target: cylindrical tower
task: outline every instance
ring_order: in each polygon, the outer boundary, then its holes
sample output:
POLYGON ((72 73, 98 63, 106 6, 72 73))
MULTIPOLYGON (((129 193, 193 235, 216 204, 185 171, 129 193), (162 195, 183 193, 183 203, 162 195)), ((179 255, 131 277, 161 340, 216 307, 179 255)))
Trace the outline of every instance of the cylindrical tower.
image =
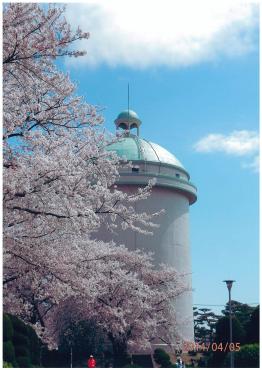
MULTIPOLYGON (((139 137, 139 128, 141 121, 136 113, 130 110, 121 112, 115 120, 116 127, 125 130, 123 137, 117 142, 109 146, 108 150, 114 151, 120 156, 132 162, 132 167, 120 170, 120 178, 117 184, 124 192, 133 192, 139 187, 147 184, 149 179, 156 178, 156 183, 149 198, 136 204, 136 210, 140 212, 144 211, 151 213, 164 209, 165 213, 156 221, 161 226, 154 230, 154 236, 142 235, 129 230, 121 230, 118 235, 108 235, 107 237, 125 245, 131 249, 140 249, 154 252, 155 264, 166 263, 174 267, 180 272, 186 274, 187 283, 191 286, 191 258, 189 238, 189 206, 197 200, 196 188, 190 181, 189 174, 175 156, 159 145, 139 137), (131 133, 133 128, 137 129, 137 135, 131 133)), ((185 341, 194 341, 193 324, 192 293, 186 292, 175 302, 179 329, 185 341)))

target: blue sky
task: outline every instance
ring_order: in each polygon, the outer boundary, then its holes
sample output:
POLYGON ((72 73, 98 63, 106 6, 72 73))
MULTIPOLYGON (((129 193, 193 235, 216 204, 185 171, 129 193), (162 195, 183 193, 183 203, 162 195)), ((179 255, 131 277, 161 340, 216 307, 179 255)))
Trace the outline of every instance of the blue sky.
MULTIPOLYGON (((118 0, 104 1, 89 0, 84 4, 68 4, 67 16, 72 24, 79 24, 83 30, 91 33, 90 41, 80 45, 80 49, 87 49, 87 57, 67 61, 63 67, 78 84, 77 93, 84 96, 88 102, 104 108, 105 125, 110 131, 114 131, 114 120, 119 112, 127 108, 127 83, 130 83, 130 108, 137 112, 142 121, 141 136, 161 145, 177 156, 191 175, 191 180, 198 188, 198 201, 190 208, 192 262, 194 295, 194 304, 223 305, 227 298, 227 292, 222 280, 230 278, 236 280, 232 293, 232 298, 245 303, 259 303, 258 178, 257 158, 258 151, 258 9, 254 2, 212 2, 216 6, 210 7, 206 1, 197 1, 198 7, 189 10, 196 2, 175 2, 154 0, 150 12, 144 0, 139 0, 140 7, 126 0, 124 9, 118 0)), ((211 307, 218 311, 221 307, 211 307)))

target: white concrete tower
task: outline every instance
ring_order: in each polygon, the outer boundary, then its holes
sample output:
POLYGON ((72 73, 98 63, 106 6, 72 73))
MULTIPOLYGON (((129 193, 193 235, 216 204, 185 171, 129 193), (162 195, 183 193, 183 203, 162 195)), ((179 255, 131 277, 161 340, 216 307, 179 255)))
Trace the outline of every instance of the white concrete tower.
MULTIPOLYGON (((128 110, 120 113, 115 121, 116 128, 126 131, 123 138, 108 147, 108 149, 116 152, 120 157, 124 157, 132 162, 132 168, 121 170, 118 185, 124 192, 133 192, 139 187, 147 184, 149 179, 156 178, 156 183, 149 198, 136 205, 136 210, 140 212, 144 211, 152 213, 165 208, 165 214, 160 216, 156 221, 161 226, 154 230, 154 236, 142 235, 129 230, 121 231, 116 236, 108 235, 109 240, 113 238, 116 242, 124 244, 131 249, 140 249, 154 252, 156 266, 163 262, 173 266, 179 271, 187 274, 187 282, 191 287, 191 257, 189 239, 189 206, 197 200, 196 187, 191 183, 189 174, 175 156, 159 145, 139 137, 139 129, 141 121, 135 112, 128 110), (133 128, 137 130, 136 135, 132 133, 133 128)), ((187 292, 175 302, 178 317, 179 329, 184 340, 194 341, 193 324, 192 293, 187 292)))

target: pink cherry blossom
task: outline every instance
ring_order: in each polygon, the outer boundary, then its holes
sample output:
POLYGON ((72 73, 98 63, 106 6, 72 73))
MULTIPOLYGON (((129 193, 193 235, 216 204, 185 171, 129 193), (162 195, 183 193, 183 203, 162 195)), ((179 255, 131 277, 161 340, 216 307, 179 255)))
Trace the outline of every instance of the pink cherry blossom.
POLYGON ((100 241, 98 230, 103 223, 109 232, 127 228, 140 233, 152 233, 159 212, 155 214, 139 213, 135 212, 135 203, 148 197, 154 184, 153 180, 133 194, 124 193, 115 186, 119 173, 119 166, 131 166, 106 149, 109 143, 118 139, 104 130, 99 108, 88 104, 75 94, 75 87, 68 76, 59 71, 53 62, 58 57, 79 57, 84 52, 72 50, 73 41, 88 38, 89 34, 77 29, 74 33, 63 16, 63 8, 52 6, 47 10, 35 3, 11 3, 4 6, 3 21, 3 140, 4 156, 3 160, 4 270, 4 309, 34 326, 39 336, 51 347, 57 347, 60 332, 72 321, 93 319, 104 328, 113 344, 123 342, 131 348, 148 345, 164 329, 165 340, 170 341, 177 333, 166 330, 174 327, 175 317, 173 301, 185 288, 182 277, 171 268, 163 266, 156 270, 151 256, 140 251, 129 251, 126 247, 100 241))

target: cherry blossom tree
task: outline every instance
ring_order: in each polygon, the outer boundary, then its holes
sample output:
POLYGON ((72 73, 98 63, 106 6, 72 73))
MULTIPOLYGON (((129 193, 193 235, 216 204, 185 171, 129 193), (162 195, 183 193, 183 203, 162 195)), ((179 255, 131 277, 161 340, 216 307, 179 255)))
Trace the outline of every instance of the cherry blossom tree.
POLYGON ((137 250, 132 252, 123 246, 109 245, 103 242, 100 246, 100 253, 94 248, 94 256, 84 260, 85 270, 94 273, 99 277, 95 294, 87 299, 86 295, 79 295, 73 298, 71 297, 60 302, 48 316, 46 321, 50 320, 48 338, 52 338, 55 345, 60 333, 64 332, 73 323, 80 321, 93 319, 103 330, 111 341, 117 368, 122 365, 121 361, 127 351, 149 349, 152 341, 164 343, 174 343, 179 336, 175 323, 174 300, 187 289, 183 281, 183 277, 170 267, 163 265, 158 270, 154 268, 152 256, 137 250))
POLYGON ((73 315, 75 320, 93 318, 104 328, 115 346, 138 344, 144 339, 151 340, 160 324, 165 326, 171 313, 170 302, 182 289, 175 272, 167 268, 156 272, 150 257, 140 252, 130 252, 126 248, 96 240, 96 234, 101 224, 106 225, 110 233, 119 227, 131 229, 135 232, 150 233, 156 225, 152 219, 159 214, 135 213, 135 203, 149 196, 154 182, 129 195, 119 190, 115 184, 119 176, 118 167, 125 165, 115 154, 106 150, 107 145, 116 139, 104 131, 98 109, 84 102, 82 98, 75 95, 76 87, 69 78, 58 70, 54 62, 57 57, 78 57, 84 53, 72 49, 73 42, 90 36, 79 29, 73 32, 63 16, 63 8, 52 6, 47 10, 35 3, 12 3, 5 5, 3 20, 3 109, 4 185, 3 189, 4 235, 4 307, 6 311, 16 314, 25 321, 34 325, 39 335, 52 346, 57 346, 57 333, 67 320, 63 306, 72 305, 67 314, 73 315))
POLYGON ((83 102, 82 98, 74 96, 75 85, 70 81, 69 77, 58 71, 54 63, 55 58, 64 56, 77 57, 85 54, 71 49, 72 43, 77 40, 89 38, 89 34, 83 32, 79 29, 75 32, 71 31, 70 26, 62 16, 64 9, 56 6, 50 6, 47 12, 35 3, 12 3, 5 6, 3 21, 3 79, 4 133, 5 138, 16 136, 22 136, 26 132, 38 127, 48 131, 58 126, 67 127, 79 127, 80 125, 101 122, 103 118, 96 114, 95 108, 83 102))
POLYGON ((4 64, 4 135, 6 180, 5 199, 8 211, 13 214, 31 214, 31 219, 35 216, 49 216, 58 222, 72 226, 72 217, 80 222, 87 232, 94 229, 99 222, 95 214, 114 214, 112 208, 116 209, 115 214, 121 216, 125 225, 133 227, 136 221, 146 227, 150 217, 144 214, 138 219, 132 209, 121 205, 124 201, 132 203, 148 195, 149 188, 145 188, 136 196, 128 197, 116 189, 111 189, 118 175, 119 159, 105 151, 109 139, 100 129, 102 118, 96 114, 96 108, 85 103, 73 94, 75 87, 70 81, 68 77, 57 71, 53 61, 58 56, 80 56, 83 52, 69 50, 70 45, 76 40, 89 37, 79 29, 74 34, 65 20, 60 18, 64 9, 52 7, 46 12, 36 4, 10 4, 4 11, 4 50, 3 54, 4 64), (10 143, 12 137, 22 137, 22 143, 16 151, 10 143), (43 209, 35 209, 41 201, 43 209), (59 207, 62 212, 56 212, 59 207), (40 200, 39 194, 43 195, 40 200))

